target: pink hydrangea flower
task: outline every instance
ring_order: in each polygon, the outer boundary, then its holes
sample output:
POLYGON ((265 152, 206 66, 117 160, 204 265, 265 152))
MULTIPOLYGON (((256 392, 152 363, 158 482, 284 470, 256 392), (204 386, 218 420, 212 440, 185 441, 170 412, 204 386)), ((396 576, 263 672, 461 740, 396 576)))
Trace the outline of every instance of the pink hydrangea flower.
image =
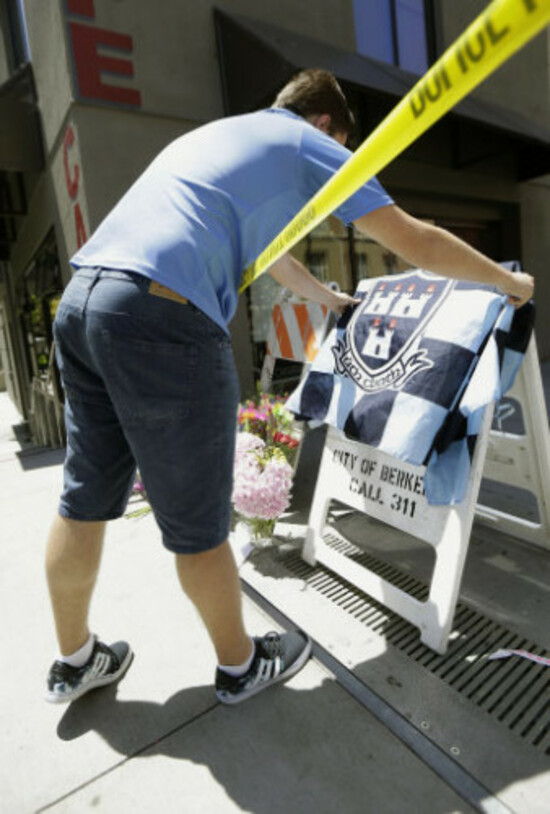
POLYGON ((259 437, 249 432, 243 431, 238 433, 237 432, 236 443, 236 462, 246 453, 252 450, 257 450, 265 448, 265 442, 259 437))
POLYGON ((238 435, 234 474, 234 485, 232 499, 236 511, 245 517, 269 520, 276 518, 289 507, 293 473, 292 468, 283 456, 276 456, 263 460, 260 452, 264 447, 263 442, 259 445, 251 446, 251 439, 244 439, 239 443, 238 435))

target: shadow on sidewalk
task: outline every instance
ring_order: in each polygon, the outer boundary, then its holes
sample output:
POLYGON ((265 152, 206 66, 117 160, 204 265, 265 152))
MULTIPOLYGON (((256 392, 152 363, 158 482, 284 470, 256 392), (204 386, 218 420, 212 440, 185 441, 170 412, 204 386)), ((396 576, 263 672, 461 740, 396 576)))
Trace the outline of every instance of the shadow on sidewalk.
MULTIPOLYGON (((314 811, 320 814, 400 811, 405 814, 426 810, 444 812, 456 809, 457 798, 444 781, 422 764, 417 757, 384 728, 331 678, 325 678, 312 689, 295 690, 283 685, 233 708, 214 702, 212 686, 197 686, 177 692, 163 704, 140 701, 117 701, 115 687, 83 697, 68 709, 58 726, 58 736, 68 742, 93 730, 120 754, 130 759, 161 756, 205 766, 238 809, 256 814, 301 814, 314 811)), ((195 792, 191 786, 188 794, 196 803, 195 792)), ((181 810, 187 810, 184 797, 181 810)))
POLYGON ((373 778, 382 771, 382 761, 391 764, 393 740, 383 736, 376 746, 368 713, 358 716, 357 704, 341 691, 333 680, 325 679, 321 685, 309 690, 293 690, 282 685, 237 707, 227 707, 216 701, 212 686, 197 686, 177 692, 163 704, 144 701, 118 701, 115 686, 89 694, 71 705, 59 723, 57 733, 62 740, 71 741, 93 730, 118 753, 128 758, 166 757, 207 767, 230 799, 241 809, 256 814, 273 814, 277 811, 298 812, 311 811, 334 812, 341 806, 348 812, 362 812, 373 778), (353 747, 349 756, 346 747, 353 747))
POLYGON ((56 466, 62 464, 65 458, 65 447, 54 448, 37 444, 33 439, 28 422, 23 421, 16 424, 11 424, 12 440, 16 441, 20 448, 15 451, 15 455, 19 462, 23 470, 27 471, 52 466, 56 466))
POLYGON ((23 470, 28 471, 51 466, 57 466, 63 464, 65 457, 65 448, 57 448, 55 449, 43 447, 33 447, 25 450, 18 451, 16 455, 23 470))
MULTIPOLYGON (((57 733, 62 741, 71 741, 95 731, 111 748, 127 759, 163 757, 207 767, 229 798, 241 809, 256 814, 274 814, 281 811, 296 814, 304 812, 362 814, 366 811, 413 813, 421 811, 444 812, 455 810, 459 799, 445 779, 436 772, 329 676, 310 689, 294 690, 284 684, 233 709, 215 701, 212 686, 196 686, 176 692, 164 704, 145 701, 118 701, 116 685, 87 695, 70 706, 59 723, 57 733)), ((506 767, 495 767, 489 759, 480 774, 467 768, 480 781, 477 789, 469 788, 465 810, 485 810, 483 802, 509 785, 541 773, 539 764, 510 756, 506 767)), ((386 653, 360 666, 360 672, 384 674, 394 693, 402 692, 407 680, 406 674, 394 674, 395 665, 386 653)), ((466 719, 462 736, 466 744, 470 735, 466 719)), ((424 688, 428 695, 433 688, 428 680, 424 688)), ((406 718, 416 717, 412 708, 406 718)), ((120 762, 107 772, 120 769, 120 762)))

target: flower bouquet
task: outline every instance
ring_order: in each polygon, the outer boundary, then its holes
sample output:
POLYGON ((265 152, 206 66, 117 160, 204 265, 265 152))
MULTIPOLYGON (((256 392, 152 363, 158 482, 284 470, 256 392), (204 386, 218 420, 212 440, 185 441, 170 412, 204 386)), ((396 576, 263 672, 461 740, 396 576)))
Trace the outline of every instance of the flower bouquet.
POLYGON ((300 440, 300 436, 296 427, 294 416, 284 405, 284 397, 265 394, 261 394, 257 400, 250 399, 239 406, 238 415, 238 431, 251 434, 261 439, 272 453, 276 450, 280 451, 291 465, 295 467, 300 440))
POLYGON ((236 513, 249 528, 253 541, 257 544, 271 540, 277 519, 289 505, 295 463, 300 441, 296 434, 293 416, 284 406, 282 398, 262 394, 257 402, 250 400, 240 406, 238 414, 238 429, 236 445, 232 501, 236 513))
MULTIPOLYGON (((260 541, 271 540, 277 519, 289 505, 293 478, 300 442, 293 415, 284 407, 283 398, 263 394, 255 401, 251 399, 240 405, 238 415, 232 502, 238 518, 245 523, 254 542, 259 545, 260 541)), ((144 485, 138 472, 133 486, 131 501, 143 504, 137 508, 126 512, 125 518, 140 518, 151 512, 144 485)))

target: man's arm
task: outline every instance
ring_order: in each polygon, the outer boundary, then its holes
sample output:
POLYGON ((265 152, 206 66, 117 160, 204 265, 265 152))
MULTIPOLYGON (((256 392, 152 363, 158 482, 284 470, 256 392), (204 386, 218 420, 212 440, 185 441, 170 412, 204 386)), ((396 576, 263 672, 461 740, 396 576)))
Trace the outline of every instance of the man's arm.
POLYGON ((358 230, 372 238, 413 265, 446 277, 495 285, 509 297, 509 302, 517 307, 521 306, 532 297, 534 288, 534 279, 526 273, 508 271, 445 230, 423 222, 413 217, 395 205, 391 205, 376 210, 356 220, 354 224, 358 230))
POLYGON ((291 254, 287 253, 283 256, 270 267, 269 272, 278 283, 288 288, 297 295, 321 304, 338 313, 342 313, 348 306, 357 304, 359 302, 346 294, 333 291, 316 279, 303 264, 294 258, 291 254))

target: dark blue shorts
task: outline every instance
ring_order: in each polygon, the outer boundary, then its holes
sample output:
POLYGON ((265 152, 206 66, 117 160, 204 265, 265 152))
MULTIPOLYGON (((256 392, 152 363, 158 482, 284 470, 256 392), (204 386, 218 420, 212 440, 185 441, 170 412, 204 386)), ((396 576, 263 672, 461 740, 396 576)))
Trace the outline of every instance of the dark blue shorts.
POLYGON ((197 553, 224 543, 229 533, 236 419, 239 390, 229 335, 194 306, 173 301, 149 293, 150 280, 134 273, 83 268, 74 275, 64 293, 54 323, 56 351, 66 397, 67 454, 64 469, 64 484, 59 511, 62 516, 85 521, 102 521, 117 518, 124 513, 138 467, 166 547, 176 553, 197 553))

